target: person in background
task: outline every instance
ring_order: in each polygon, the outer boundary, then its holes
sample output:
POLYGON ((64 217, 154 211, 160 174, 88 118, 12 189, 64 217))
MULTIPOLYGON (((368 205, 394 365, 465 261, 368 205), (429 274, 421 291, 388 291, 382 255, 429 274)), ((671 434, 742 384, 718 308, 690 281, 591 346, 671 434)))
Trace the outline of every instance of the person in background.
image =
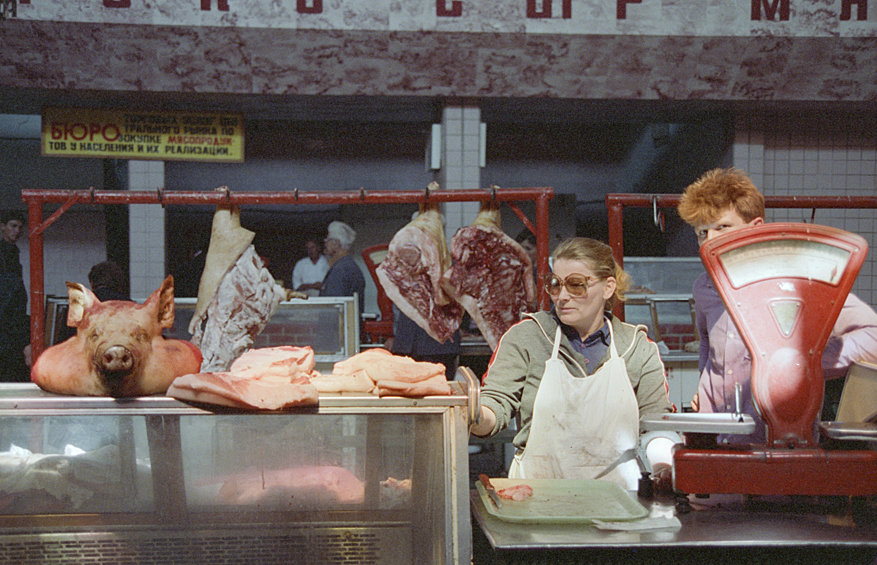
POLYGON ((519 243, 528 255, 534 267, 536 266, 537 258, 537 240, 535 235, 527 228, 523 228, 518 234, 515 239, 517 243, 519 243))
POLYGON ((329 224, 326 237, 324 241, 324 253, 329 263, 329 270, 324 278, 319 296, 338 297, 358 295, 358 319, 361 319, 365 286, 365 279, 361 270, 350 253, 350 249, 356 239, 356 232, 348 225, 339 221, 334 221, 329 224))
POLYGON ((16 211, 3 211, 0 215, 0 231, 3 235, 0 239, 0 382, 29 382, 30 334, 30 321, 27 311, 27 291, 24 285, 19 249, 16 243, 20 236, 25 224, 24 215, 16 211))
MULTIPOLYGON (((515 239, 521 246, 527 254, 531 261, 534 279, 537 279, 537 238, 529 229, 525 227, 518 234, 515 239)), ((538 279, 536 287, 538 288, 538 279)))
POLYGON ((326 257, 322 253, 322 249, 319 243, 313 240, 309 239, 305 245, 307 256, 301 259, 295 264, 292 275, 292 280, 293 290, 304 292, 310 296, 318 296, 324 279, 329 269, 329 263, 326 257))
POLYGON ((446 369, 446 376, 448 380, 454 380, 458 366, 461 347, 461 332, 459 327, 454 333, 451 339, 442 344, 436 340, 394 305, 393 310, 393 334, 388 349, 394 354, 408 356, 416 361, 420 361, 443 364, 446 369))
MULTIPOLYGON (((481 392, 481 419, 470 429, 475 436, 494 436, 517 418, 521 427, 512 441, 517 450, 508 475, 513 478, 605 478, 635 491, 641 474, 635 459, 640 442, 639 416, 672 412, 664 366, 655 343, 649 340, 644 327, 625 324, 609 312, 623 296, 630 283, 629 276, 615 263, 610 246, 589 238, 573 238, 563 241, 553 252, 553 270, 543 282, 553 304, 551 311, 528 314, 502 336, 488 367, 481 392)), ((655 438, 644 448, 653 469, 657 489, 665 491, 670 487, 672 438, 655 438)))
MULTIPOLYGON (((735 384, 742 384, 742 410, 756 421, 756 430, 751 436, 719 435, 719 442, 736 444, 763 443, 766 439, 765 425, 754 405, 750 384, 751 370, 751 355, 730 317, 720 296, 708 273, 702 273, 693 285, 697 330, 700 336, 699 385, 691 406, 695 411, 710 413, 736 411, 735 384)), ((710 170, 685 189, 678 206, 679 217, 694 228, 699 245, 721 234, 749 226, 764 224, 765 208, 764 197, 744 171, 734 168, 710 170)), ((827 386, 826 408, 832 403, 830 396, 839 395, 844 375, 855 360, 877 362, 877 313, 851 292, 847 298, 823 353, 822 364, 827 386), (835 378, 837 385, 829 385, 835 378)), ((825 413, 823 419, 832 419, 832 414, 825 413)))
POLYGON ((130 300, 127 281, 125 274, 121 267, 116 263, 108 260, 94 265, 88 273, 88 278, 91 289, 95 295, 100 301, 115 300, 130 300))

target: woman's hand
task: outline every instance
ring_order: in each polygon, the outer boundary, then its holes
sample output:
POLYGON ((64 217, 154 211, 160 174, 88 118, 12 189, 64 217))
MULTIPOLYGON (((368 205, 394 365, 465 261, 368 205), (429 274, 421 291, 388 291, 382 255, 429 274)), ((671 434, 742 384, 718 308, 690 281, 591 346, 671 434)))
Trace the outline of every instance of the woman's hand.
POLYGON ((695 393, 692 399, 691 406, 692 410, 695 412, 699 412, 699 394, 695 393))
POLYGON ((477 436, 486 436, 492 431, 496 423, 496 417, 493 411, 483 406, 480 409, 480 419, 477 424, 470 425, 470 433, 477 436))

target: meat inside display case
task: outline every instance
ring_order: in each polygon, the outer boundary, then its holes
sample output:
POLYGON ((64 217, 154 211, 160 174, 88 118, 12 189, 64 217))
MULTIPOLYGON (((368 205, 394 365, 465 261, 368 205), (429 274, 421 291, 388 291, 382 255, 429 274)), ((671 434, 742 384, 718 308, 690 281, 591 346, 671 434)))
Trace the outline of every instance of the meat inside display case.
POLYGON ((98 553, 97 563, 118 563, 133 552, 153 563, 201 562, 208 551, 214 563, 253 563, 253 555, 263 555, 259 563, 469 563, 467 400, 463 394, 433 399, 380 399, 366 395, 322 397, 318 408, 280 413, 257 413, 193 406, 165 397, 147 397, 131 400, 61 397, 43 392, 30 385, 0 385, 0 427, 3 431, 0 459, 0 543, 12 564, 70 562, 70 550, 98 553), (188 561, 179 552, 194 538, 200 539, 188 561))

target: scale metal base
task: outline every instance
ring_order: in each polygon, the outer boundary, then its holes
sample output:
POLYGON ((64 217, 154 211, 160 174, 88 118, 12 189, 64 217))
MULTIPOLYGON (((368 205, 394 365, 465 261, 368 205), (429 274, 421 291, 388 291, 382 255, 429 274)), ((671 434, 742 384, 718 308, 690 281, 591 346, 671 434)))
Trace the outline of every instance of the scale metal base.
POLYGON ((674 486, 677 491, 693 494, 803 495, 812 496, 864 496, 877 494, 877 451, 808 449, 777 449, 737 451, 678 448, 674 453, 674 486))
MULTIPOLYGON (((717 444, 717 434, 751 434, 756 426, 749 415, 683 413, 641 417, 641 428, 646 431, 674 430, 683 435, 684 443, 674 449, 674 487, 677 491, 692 494, 794 495, 815 496, 860 496, 877 495, 877 450, 827 449, 818 446, 809 448, 769 448, 729 449, 717 444)), ((877 424, 822 422, 818 426, 824 437, 836 442, 855 441, 870 443, 877 442, 877 424)))

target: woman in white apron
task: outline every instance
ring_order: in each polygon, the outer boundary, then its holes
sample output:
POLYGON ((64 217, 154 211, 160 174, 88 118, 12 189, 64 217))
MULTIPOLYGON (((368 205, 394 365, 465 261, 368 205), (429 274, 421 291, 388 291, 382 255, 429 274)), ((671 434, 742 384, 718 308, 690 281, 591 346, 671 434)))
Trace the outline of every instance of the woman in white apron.
MULTIPOLYGON (((645 329, 621 322, 609 312, 630 285, 628 275, 615 263, 610 246, 588 238, 572 238, 561 243, 553 253, 553 272, 546 277, 545 288, 554 303, 551 311, 528 315, 502 337, 488 368, 481 392, 481 420, 471 428, 474 435, 489 436, 500 432, 515 418, 520 428, 513 441, 517 451, 509 476, 517 478, 600 478, 616 482, 629 489, 635 489, 641 471, 634 457, 639 441, 639 419, 642 414, 672 412, 664 369, 656 344, 648 339, 645 329)), ((650 447, 647 452, 654 469, 669 469, 671 440, 663 440, 650 447)))

